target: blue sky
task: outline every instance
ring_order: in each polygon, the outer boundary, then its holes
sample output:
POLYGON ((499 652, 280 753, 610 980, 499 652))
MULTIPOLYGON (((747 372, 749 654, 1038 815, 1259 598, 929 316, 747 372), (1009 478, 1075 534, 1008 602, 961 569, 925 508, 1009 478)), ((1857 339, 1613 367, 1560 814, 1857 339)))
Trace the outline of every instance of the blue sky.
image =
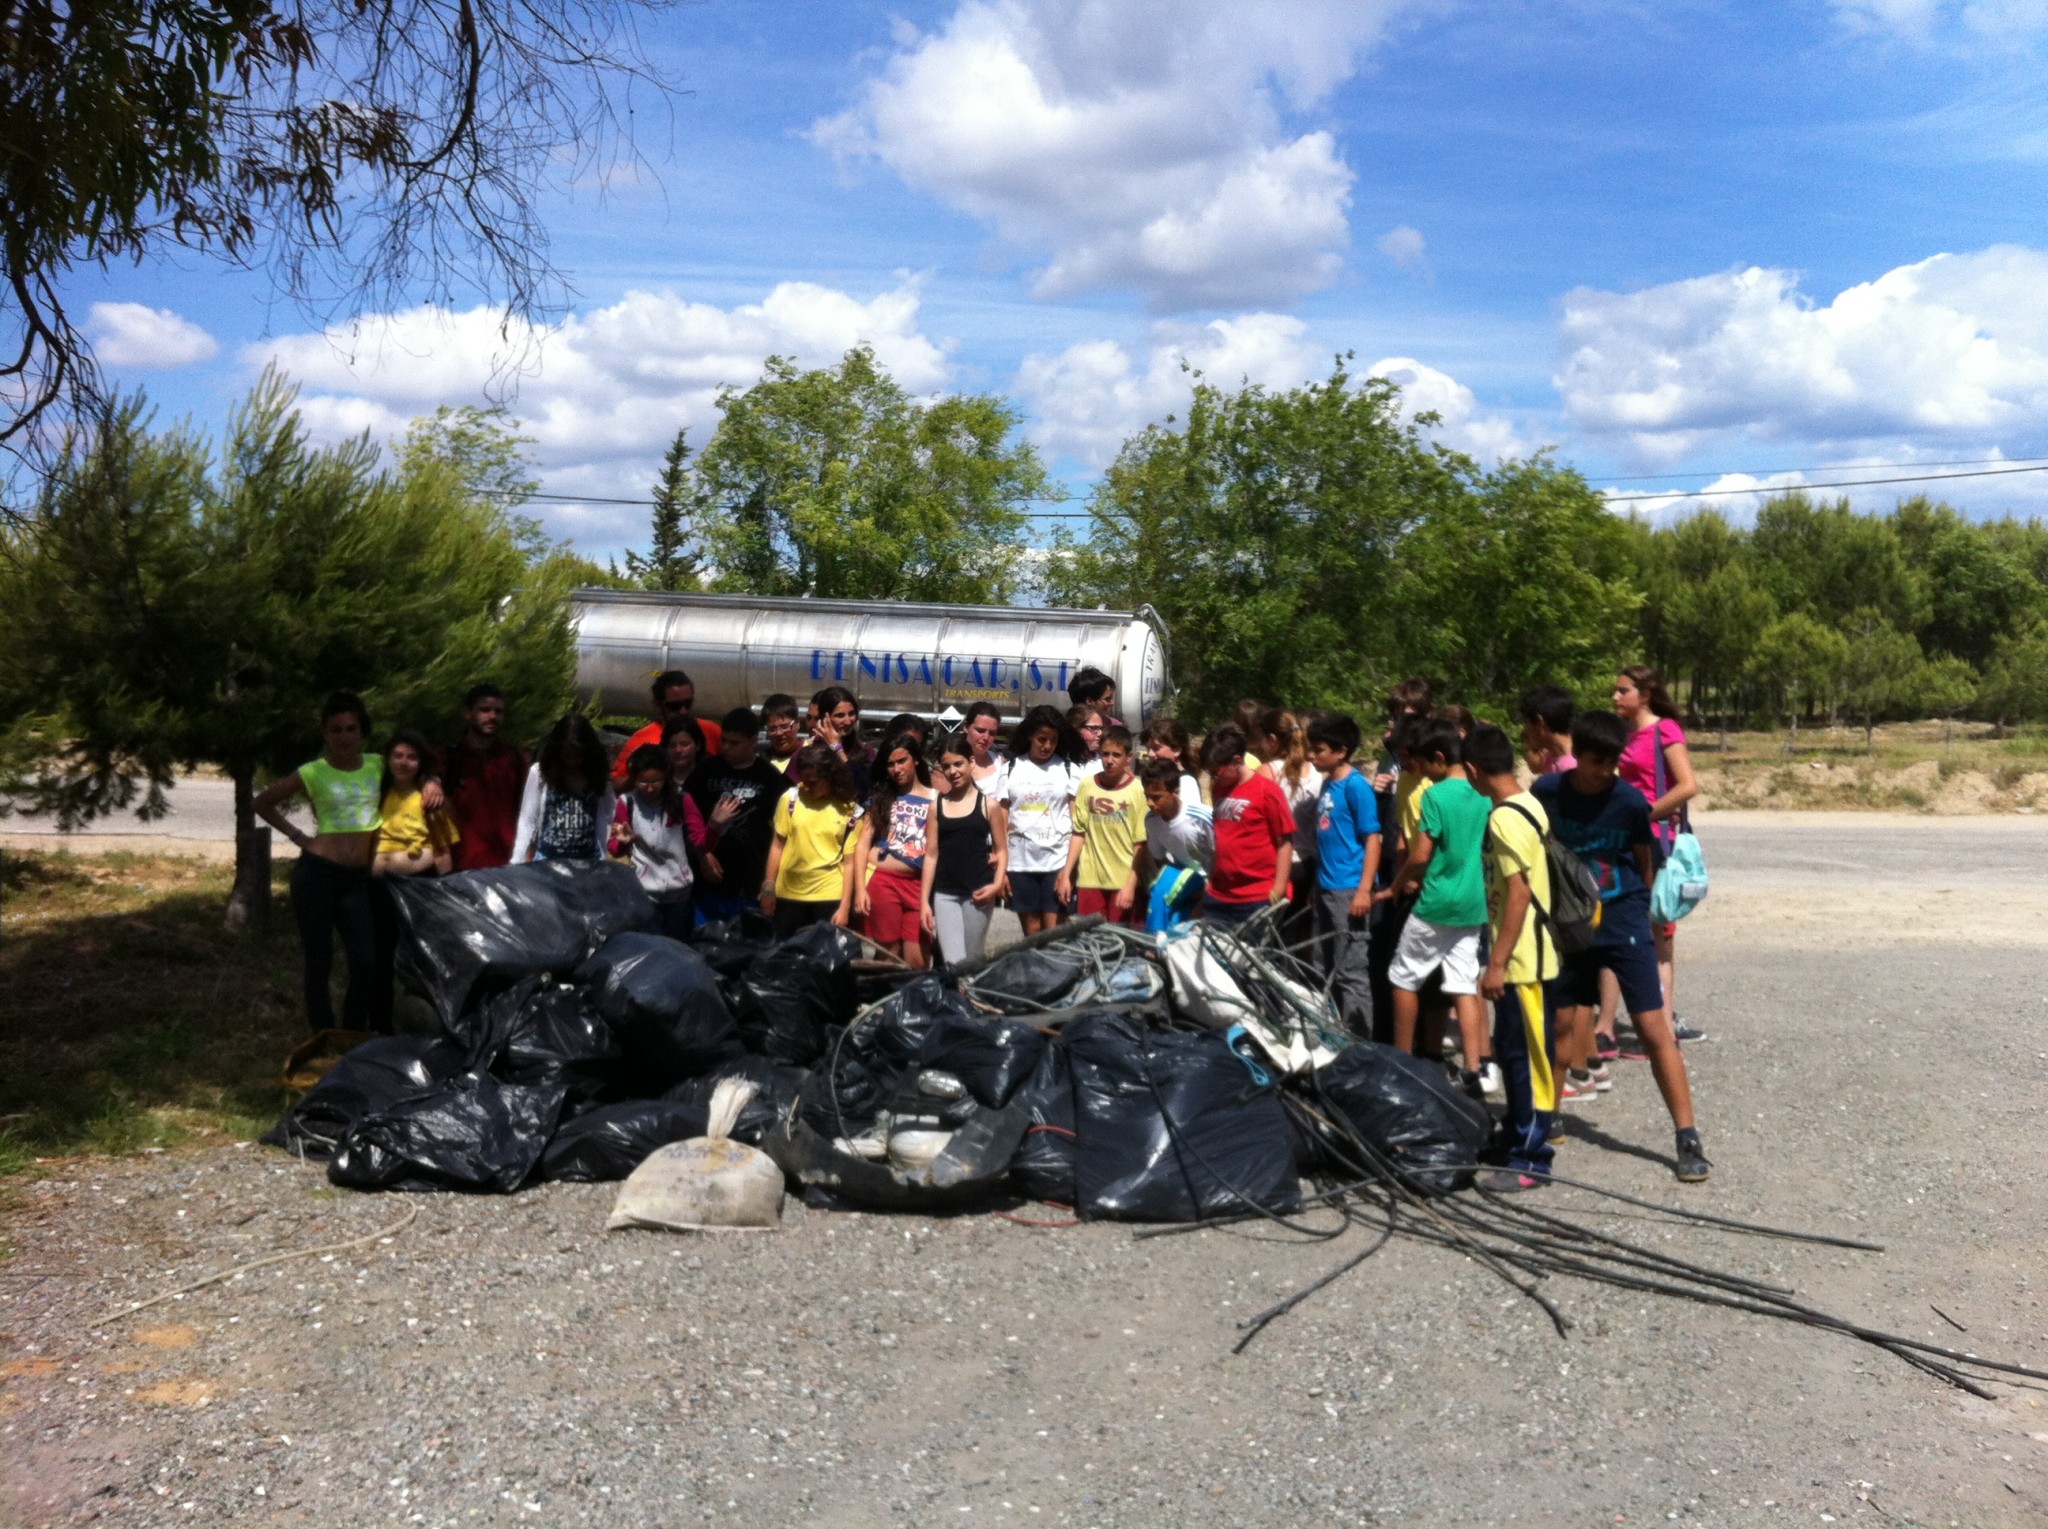
MULTIPOLYGON (((1082 490, 1128 432, 1179 405, 1183 356, 1218 380, 1288 385, 1321 373, 1340 349, 1396 378, 1449 442, 1486 459, 1546 447, 1616 491, 1736 488, 1858 477, 1857 464, 1973 462, 2048 455, 2048 4, 2041 0, 1816 0, 1802 4, 1477 0, 1043 0, 915 5, 703 0, 661 16, 650 43, 689 93, 642 116, 643 173, 548 194, 554 258, 575 286, 509 402, 535 435, 548 488, 563 494, 636 495, 677 426, 708 433, 718 386, 750 382, 771 349, 820 365, 863 340, 913 389, 1005 392, 1060 475, 1082 490)), ((268 358, 288 366, 320 431, 394 433, 417 411, 482 398, 501 348, 491 313, 414 308, 320 328, 253 273, 231 277, 191 264, 113 272, 81 289, 111 375, 202 421, 219 418, 268 358)), ((1927 485, 1977 514, 2048 509, 2046 473, 1927 485)), ((562 505, 547 512, 556 530, 600 556, 641 538, 634 509, 562 505)), ((1855 496, 1876 508, 1913 489, 1881 487, 1855 496)))

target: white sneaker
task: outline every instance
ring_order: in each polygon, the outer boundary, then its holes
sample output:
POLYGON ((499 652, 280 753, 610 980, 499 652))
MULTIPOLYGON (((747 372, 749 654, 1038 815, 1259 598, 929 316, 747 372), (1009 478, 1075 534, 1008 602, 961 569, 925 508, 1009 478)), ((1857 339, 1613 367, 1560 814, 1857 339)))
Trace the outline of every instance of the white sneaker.
POLYGON ((1490 1060, 1483 1063, 1479 1071, 1481 1091, 1489 1101, 1501 1102, 1505 1100, 1505 1087, 1503 1075, 1497 1064, 1490 1060))
POLYGON ((1565 1077, 1559 1081, 1557 1089, 1559 1104, 1591 1104, 1599 1098, 1597 1087, 1590 1074, 1573 1075, 1569 1070, 1565 1077))
POLYGON ((1613 1084, 1612 1070, 1606 1062, 1596 1062, 1590 1071, 1594 1087, 1599 1094, 1611 1091, 1613 1084))

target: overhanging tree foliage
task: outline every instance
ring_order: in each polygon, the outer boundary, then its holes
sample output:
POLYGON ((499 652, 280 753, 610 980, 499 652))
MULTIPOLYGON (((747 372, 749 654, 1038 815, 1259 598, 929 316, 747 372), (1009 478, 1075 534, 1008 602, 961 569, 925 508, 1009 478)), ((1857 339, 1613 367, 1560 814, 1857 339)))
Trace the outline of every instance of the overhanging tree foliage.
POLYGON ((236 266, 268 262, 278 291, 321 308, 473 290, 521 315, 540 307, 553 280, 535 202, 543 186, 584 176, 625 152, 629 87, 652 99, 665 88, 643 60, 634 31, 639 14, 665 7, 666 0, 373 0, 295 5, 250 0, 12 0, 0 24, 0 345, 0 440, 13 440, 60 398, 85 403, 94 395, 91 355, 63 300, 74 267, 156 259, 174 251, 236 266))
MULTIPOLYGON (((471 452, 451 461, 416 434, 397 471, 383 470, 366 440, 317 449, 305 439, 287 385, 267 375, 236 418, 220 462, 189 432, 152 433, 141 401, 125 401, 64 453, 38 505, 0 541, 0 768, 4 785, 65 825, 134 805, 144 819, 162 815, 177 770, 207 763, 233 777, 239 831, 237 909, 268 890, 252 880, 253 791, 263 780, 296 767, 318 751, 318 702, 332 688, 362 691, 381 735, 401 724, 446 736, 459 720, 462 691, 485 677, 506 689, 514 723, 536 731, 571 701, 574 659, 564 600, 583 566, 558 554, 495 498, 475 493, 466 479, 493 457, 476 418, 464 421, 471 452)), ((499 439, 497 472, 516 459, 516 440, 499 439)))

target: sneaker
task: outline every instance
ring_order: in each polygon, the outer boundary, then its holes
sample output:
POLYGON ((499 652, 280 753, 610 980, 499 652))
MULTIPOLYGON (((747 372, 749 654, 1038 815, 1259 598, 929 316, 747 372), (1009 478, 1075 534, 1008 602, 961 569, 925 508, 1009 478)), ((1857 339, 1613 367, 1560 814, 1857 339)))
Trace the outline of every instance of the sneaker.
POLYGON ((1558 1086, 1559 1104, 1582 1104, 1595 1102, 1598 1097, 1598 1090, 1591 1073, 1569 1070, 1558 1086))
POLYGON ((1596 1034, 1596 1052, 1598 1060, 1604 1063, 1619 1059, 1622 1055, 1618 1036, 1611 1034, 1596 1034))
POLYGON ((1711 1166, 1704 1154, 1697 1129, 1686 1129, 1676 1133, 1676 1175, 1679 1181, 1689 1183, 1703 1182, 1710 1177, 1711 1166))
POLYGON ((1708 1032, 1693 1026, 1674 1015, 1672 1022, 1675 1036, 1679 1042, 1703 1041, 1709 1038, 1708 1032))
POLYGON ((1500 1069, 1495 1062, 1488 1060, 1482 1064, 1478 1075, 1482 1094, 1486 1099, 1496 1102, 1505 1101, 1505 1088, 1504 1079, 1500 1069))
POLYGON ((1471 1098, 1482 1103, 1485 1097, 1483 1090, 1482 1077, 1479 1072, 1458 1069, 1456 1074, 1457 1086, 1471 1098))
POLYGON ((1599 1061, 1589 1071, 1597 1093, 1610 1092, 1614 1084, 1611 1069, 1605 1061, 1599 1061))
POLYGON ((1547 1183, 1547 1179, 1508 1168, 1487 1169, 1476 1175, 1476 1183, 1483 1191, 1499 1194, 1512 1194, 1541 1188, 1547 1183))

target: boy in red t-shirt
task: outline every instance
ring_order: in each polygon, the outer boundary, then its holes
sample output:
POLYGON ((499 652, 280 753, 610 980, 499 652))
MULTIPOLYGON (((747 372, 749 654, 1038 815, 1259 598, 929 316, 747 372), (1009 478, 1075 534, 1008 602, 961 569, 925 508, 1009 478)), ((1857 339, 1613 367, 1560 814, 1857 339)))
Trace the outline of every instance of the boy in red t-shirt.
POLYGON ((1229 924, 1242 924, 1267 905, 1285 902, 1289 891, 1295 821, 1287 798, 1270 776, 1244 769, 1249 740, 1235 724, 1223 724, 1208 734, 1201 753, 1212 780, 1215 849, 1213 866, 1205 890, 1201 917, 1229 924))

